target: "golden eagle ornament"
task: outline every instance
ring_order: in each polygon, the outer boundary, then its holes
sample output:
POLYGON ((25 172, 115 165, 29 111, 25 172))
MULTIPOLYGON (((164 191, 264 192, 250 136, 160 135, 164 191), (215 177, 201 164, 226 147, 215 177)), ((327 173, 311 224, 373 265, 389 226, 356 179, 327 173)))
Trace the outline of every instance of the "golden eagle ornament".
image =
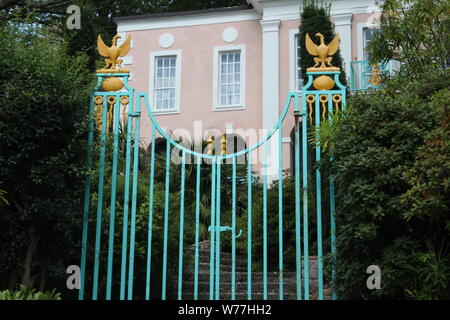
POLYGON ((118 35, 114 36, 112 40, 112 46, 108 47, 104 42, 100 34, 98 37, 98 44, 97 48, 101 56, 105 57, 105 65, 103 69, 97 70, 98 73, 117 73, 115 72, 124 73, 128 73, 129 71, 124 69, 120 66, 124 60, 119 59, 119 57, 123 57, 127 55, 130 49, 131 45, 131 36, 128 36, 126 40, 123 44, 118 47, 117 44, 117 40, 122 38, 118 35))
POLYGON ((312 55, 317 57, 314 59, 315 65, 307 69, 308 72, 321 71, 339 71, 341 68, 331 66, 332 57, 331 56, 335 54, 339 48, 340 39, 338 34, 327 46, 324 40, 325 36, 320 33, 316 33, 315 36, 320 38, 320 45, 315 44, 311 39, 307 32, 305 41, 307 51, 312 55))

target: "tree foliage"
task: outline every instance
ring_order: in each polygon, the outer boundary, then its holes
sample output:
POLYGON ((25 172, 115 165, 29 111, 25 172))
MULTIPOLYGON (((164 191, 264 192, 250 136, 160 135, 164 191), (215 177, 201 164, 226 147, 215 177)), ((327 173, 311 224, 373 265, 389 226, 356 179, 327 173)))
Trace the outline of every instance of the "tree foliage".
MULTIPOLYGON (((382 19, 388 30, 383 30, 370 43, 372 58, 397 58, 403 62, 401 72, 389 79, 384 79, 382 89, 351 97, 349 112, 341 113, 337 122, 325 124, 326 130, 333 135, 323 134, 321 144, 327 143, 333 159, 332 165, 336 183, 337 265, 337 281, 338 297, 342 299, 374 299, 379 298, 402 299, 450 299, 450 209, 449 165, 450 161, 449 136, 450 77, 446 64, 447 57, 436 54, 444 45, 445 40, 432 34, 435 29, 427 27, 430 19, 435 18, 438 6, 447 5, 438 0, 393 1, 389 0, 384 3, 382 19), (381 290, 369 290, 366 286, 366 267, 377 264, 381 269, 381 290), (412 7, 406 12, 392 10, 401 8, 408 3, 412 7), (424 46, 420 45, 421 38, 431 40, 424 46), (408 25, 412 29, 407 32, 403 29, 402 24, 408 25), (425 5, 434 6, 431 10, 423 10, 425 5), (395 56, 389 55, 389 48, 396 52, 395 56), (401 41, 401 50, 393 50, 401 41), (390 29, 390 25, 397 25, 399 29, 390 29), (380 52, 388 53, 383 57, 380 52)), ((448 20, 448 10, 440 19, 448 20)))
MULTIPOLYGON (((313 41, 317 42, 315 34, 321 32, 325 37, 325 43, 328 44, 335 38, 336 34, 334 31, 334 26, 329 13, 330 7, 323 5, 319 5, 316 0, 304 1, 300 22, 299 41, 300 45, 299 54, 302 73, 302 77, 306 83, 308 79, 306 73, 308 68, 314 66, 314 57, 308 53, 305 44, 305 42, 307 32, 313 41)), ((343 68, 343 62, 339 49, 333 57, 332 65, 341 68, 340 82, 345 85, 346 81, 345 72, 343 68)))
POLYGON ((98 34, 102 35, 104 40, 109 41, 116 33, 116 26, 114 19, 118 17, 125 16, 193 10, 247 5, 245 0, 161 0, 121 0, 117 1, 105 0, 77 0, 73 1, 53 0, 32 1, 28 0, 3 0, 0 4, 0 22, 12 21, 21 23, 25 20, 34 25, 45 25, 51 27, 54 33, 68 41, 68 47, 71 53, 84 52, 89 56, 89 66, 91 70, 95 70, 95 63, 98 57, 96 50, 96 41, 98 34), (66 19, 70 16, 65 12, 70 5, 78 5, 81 10, 81 30, 69 30, 66 26, 66 19))
POLYGON ((46 287, 46 281, 60 280, 73 252, 77 252, 80 227, 80 202, 84 180, 86 156, 85 151, 86 128, 85 123, 93 79, 86 67, 87 58, 83 55, 73 56, 67 55, 67 49, 58 39, 43 31, 36 32, 32 34, 5 26, 1 29, 0 58, 3 66, 0 78, 2 109, 0 116, 0 177, 10 204, 0 210, 0 241, 2 245, 0 264, 1 275, 0 286, 13 288, 17 282, 30 288, 33 284, 46 287))
POLYGON ((440 68, 449 68, 450 44, 448 40, 450 36, 450 3, 445 0, 410 0, 406 1, 400 0, 385 0, 382 7, 383 11, 381 18, 381 31, 375 34, 372 41, 368 45, 368 50, 371 54, 371 62, 375 63, 392 59, 399 61, 403 64, 403 72, 408 73, 408 76, 413 77, 429 71, 431 67, 440 68))

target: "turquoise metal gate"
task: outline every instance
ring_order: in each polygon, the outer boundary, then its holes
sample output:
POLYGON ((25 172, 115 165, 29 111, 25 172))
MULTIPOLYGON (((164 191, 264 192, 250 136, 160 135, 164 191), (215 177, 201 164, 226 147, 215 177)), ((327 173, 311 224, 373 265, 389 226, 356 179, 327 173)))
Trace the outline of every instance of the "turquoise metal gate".
POLYGON ((82 241, 80 299, 185 299, 183 288, 188 266, 192 266, 193 299, 205 298, 199 292, 199 278, 208 278, 208 299, 223 299, 222 264, 223 249, 222 233, 230 231, 231 253, 226 253, 231 259, 226 285, 231 287, 228 299, 274 299, 274 293, 269 288, 269 260, 276 261, 277 299, 285 299, 291 292, 285 290, 287 268, 284 261, 293 260, 295 291, 291 297, 299 300, 337 298, 334 291, 335 275, 333 261, 335 254, 335 220, 334 185, 332 176, 322 177, 320 168, 315 165, 321 161, 322 152, 319 145, 314 149, 315 157, 309 162, 308 132, 328 117, 333 110, 337 111, 345 107, 346 89, 339 81, 339 71, 326 71, 319 69, 308 73, 309 80, 302 92, 302 97, 296 92, 289 93, 281 116, 270 132, 256 144, 238 152, 217 154, 209 140, 206 153, 196 152, 176 141, 161 128, 151 110, 147 93, 136 93, 128 84, 129 72, 98 73, 98 85, 93 95, 90 111, 89 154, 88 163, 94 174, 87 176, 82 241), (278 181, 292 179, 294 187, 294 212, 285 211, 285 182, 269 185, 267 171, 268 157, 264 157, 260 172, 260 182, 255 182, 251 155, 259 148, 268 148, 268 142, 278 146, 278 181), (148 164, 148 188, 145 198, 138 192, 143 175, 140 169, 139 145, 141 112, 145 108, 151 120, 151 133, 150 156, 145 160, 148 164), (288 115, 295 117, 294 138, 294 173, 292 178, 283 177, 282 124, 288 115), (202 237, 209 239, 208 272, 200 271, 200 254, 201 212, 209 213, 207 234, 202 237), (255 236, 252 231, 261 226, 262 258, 254 258, 255 236), (255 220, 254 190, 262 190, 261 220, 255 220), (269 255, 269 231, 276 229, 278 257, 269 255), (238 188, 246 191, 246 208, 240 199, 239 233, 236 213, 238 188), (255 295, 254 279, 258 268, 261 268, 262 296, 255 295), (268 193, 277 191, 277 212, 269 212, 268 193), (238 157, 246 156, 245 175, 237 175, 238 157), (163 139, 165 150, 160 158, 156 153, 156 135, 163 139), (330 276, 325 280, 324 258, 327 253, 330 257, 330 276), (239 266, 241 271, 237 280, 237 249, 247 260, 239 266), (294 228, 286 229, 283 218, 294 215, 294 228), (180 163, 173 165, 170 159, 174 149, 181 154, 180 163), (187 243, 186 227, 191 227, 194 238, 187 243), (237 248, 236 240, 243 233, 244 247, 237 248), (324 225, 327 226, 328 244, 324 251, 324 225), (186 254, 186 247, 193 244, 192 260, 186 254), (332 81, 332 89, 327 90, 319 83, 332 81), (224 184, 231 185, 231 192, 224 195, 224 184), (311 245, 311 239, 317 257, 310 257, 311 245), (156 162, 164 159, 163 167, 156 167, 156 162), (171 185, 173 175, 177 177, 177 185, 171 185), (211 195, 207 202, 203 201, 203 194, 211 195), (188 194, 192 196, 193 203, 186 202, 188 194), (284 242, 287 237, 295 240, 290 243, 284 242), (223 206, 229 204, 230 210, 222 210, 223 206), (136 268, 137 253, 141 260, 136 268), (232 225, 223 225, 223 221, 230 221, 232 225), (276 215, 278 224, 271 223, 276 215), (146 230, 141 229, 145 218, 146 230), (208 183, 201 182, 206 175, 208 183), (187 173, 191 182, 188 188, 187 173), (309 185, 315 177, 315 185, 309 185), (173 246, 179 247, 176 254, 173 246))

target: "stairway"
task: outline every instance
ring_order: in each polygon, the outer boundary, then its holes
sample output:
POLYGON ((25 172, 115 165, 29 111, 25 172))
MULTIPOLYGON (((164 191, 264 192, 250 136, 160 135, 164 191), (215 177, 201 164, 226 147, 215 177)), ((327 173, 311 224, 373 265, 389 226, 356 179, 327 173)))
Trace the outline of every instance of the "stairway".
MULTIPOLYGON (((203 241, 199 246, 198 290, 198 300, 209 300, 210 296, 210 256, 209 241, 203 241)), ((221 252, 220 279, 220 300, 231 300, 232 255, 229 253, 221 252)), ((236 300, 248 300, 248 295, 247 281, 248 280, 246 256, 236 254, 235 295, 236 300)), ((194 299, 194 276, 195 276, 193 263, 190 263, 190 268, 183 271, 182 299, 186 300, 190 300, 194 299)), ((296 290, 296 272, 283 272, 283 300, 293 300, 297 299, 296 290)), ((251 277, 252 293, 251 300, 264 300, 264 291, 263 272, 252 272, 251 277)), ((279 300, 279 272, 267 272, 267 290, 268 300, 279 300)), ((317 257, 310 257, 309 261, 310 279, 310 299, 314 300, 317 299, 317 257)), ((324 300, 331 300, 331 294, 329 289, 324 287, 324 300)), ((176 291, 178 287, 176 280, 172 286, 176 291)), ((195 249, 189 248, 187 253, 193 254, 195 249)), ((303 281, 302 284, 302 297, 303 295, 303 281)), ((174 294, 175 298, 178 295, 174 294)))

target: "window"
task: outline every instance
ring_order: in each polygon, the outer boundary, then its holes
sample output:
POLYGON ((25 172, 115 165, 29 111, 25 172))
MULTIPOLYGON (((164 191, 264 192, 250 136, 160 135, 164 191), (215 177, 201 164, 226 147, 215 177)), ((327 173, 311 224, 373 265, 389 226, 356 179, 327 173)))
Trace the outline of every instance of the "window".
POLYGON ((160 53, 152 53, 151 58, 151 72, 150 91, 153 96, 152 101, 152 108, 155 113, 170 113, 179 112, 180 79, 180 66, 181 52, 162 52, 160 53))
POLYGON ((214 61, 215 66, 214 69, 214 109, 217 110, 224 109, 224 110, 244 108, 245 98, 245 47, 241 46, 229 47, 215 48, 214 61))
POLYGON ((303 80, 302 75, 300 60, 300 44, 299 29, 290 29, 289 32, 289 75, 290 91, 301 91, 304 84, 303 80))
POLYGON ((363 30, 363 60, 369 60, 369 55, 366 49, 367 46, 370 41, 375 33, 379 31, 379 29, 365 28, 363 30))
POLYGON ((294 40, 294 44, 295 48, 294 47, 295 55, 295 88, 297 91, 301 91, 303 86, 303 82, 301 66, 300 61, 300 37, 298 33, 295 36, 294 40))
POLYGON ((220 106, 231 106, 240 104, 240 93, 241 79, 240 74, 241 72, 240 67, 240 63, 241 55, 240 51, 233 51, 231 52, 221 52, 219 56, 220 65, 219 82, 219 96, 220 106))

